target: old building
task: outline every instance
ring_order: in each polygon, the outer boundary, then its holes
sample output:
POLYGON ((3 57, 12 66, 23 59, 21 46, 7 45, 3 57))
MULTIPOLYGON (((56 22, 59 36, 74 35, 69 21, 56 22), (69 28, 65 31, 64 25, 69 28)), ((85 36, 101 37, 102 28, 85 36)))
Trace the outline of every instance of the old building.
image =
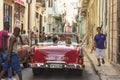
POLYGON ((114 63, 120 63, 120 36, 119 38, 120 31, 120 27, 119 29, 120 25, 119 17, 120 11, 119 9, 120 5, 120 1, 118 0, 108 0, 109 5, 108 6, 108 14, 109 12, 108 17, 109 21, 108 19, 109 29, 109 34, 108 35, 109 37, 108 46, 109 44, 108 49, 108 60, 114 63))
POLYGON ((36 5, 35 9, 36 7, 35 13, 36 17, 35 15, 35 27, 33 29, 35 30, 33 31, 44 32, 44 28, 45 14, 45 0, 36 0, 36 5))
POLYGON ((120 23, 119 17, 120 11, 119 9, 120 5, 120 1, 118 0, 81 0, 82 7, 81 10, 81 16, 83 16, 83 20, 84 26, 88 26, 86 28, 86 35, 83 37, 89 36, 86 41, 89 46, 93 45, 90 43, 93 41, 93 37, 96 32, 96 27, 100 26, 102 29, 104 34, 105 33, 107 37, 107 44, 106 55, 106 59, 112 63, 116 63, 114 64, 120 63, 120 35, 119 37, 120 33, 120 27, 119 29, 120 23))
POLYGON ((98 25, 99 27, 99 18, 98 14, 99 16, 98 12, 99 14, 98 7, 98 0, 89 0, 91 1, 87 0, 81 0, 81 4, 82 6, 80 10, 80 13, 83 18, 82 21, 83 19, 83 24, 85 28, 83 40, 85 40, 89 46, 93 46, 92 45, 91 43, 93 42, 93 37, 96 32, 96 29, 95 29, 98 25))
POLYGON ((2 10, 1 8, 1 12, 3 11, 3 14, 1 13, 1 21, 2 19, 1 24, 2 24, 1 26, 3 29, 3 23, 2 22, 8 21, 9 22, 11 27, 9 31, 10 32, 12 32, 13 20, 14 15, 13 14, 14 8, 14 4, 13 6, 14 2, 13 0, 2 0, 0 1, 4 1, 0 3, 2 3, 1 6, 2 10))

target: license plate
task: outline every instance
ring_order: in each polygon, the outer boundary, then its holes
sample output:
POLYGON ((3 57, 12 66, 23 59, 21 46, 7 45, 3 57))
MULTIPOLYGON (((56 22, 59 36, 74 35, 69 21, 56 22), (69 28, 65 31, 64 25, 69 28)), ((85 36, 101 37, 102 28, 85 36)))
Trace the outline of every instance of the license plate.
POLYGON ((62 64, 50 64, 50 68, 62 68, 62 64))

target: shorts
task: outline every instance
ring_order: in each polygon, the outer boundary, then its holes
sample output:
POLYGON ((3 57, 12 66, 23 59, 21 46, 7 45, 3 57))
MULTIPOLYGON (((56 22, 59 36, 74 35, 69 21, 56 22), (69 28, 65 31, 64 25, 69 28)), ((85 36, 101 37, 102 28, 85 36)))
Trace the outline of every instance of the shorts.
POLYGON ((99 58, 101 57, 102 58, 106 57, 105 56, 105 49, 100 49, 96 48, 96 57, 99 58))
POLYGON ((5 61, 6 61, 8 55, 8 51, 7 50, 5 51, 0 51, 0 64, 4 62, 5 61))
POLYGON ((10 67, 12 67, 12 69, 16 72, 22 71, 21 70, 19 58, 16 52, 12 52, 11 61, 9 62, 6 60, 3 66, 3 70, 6 71, 7 71, 11 68, 10 67))

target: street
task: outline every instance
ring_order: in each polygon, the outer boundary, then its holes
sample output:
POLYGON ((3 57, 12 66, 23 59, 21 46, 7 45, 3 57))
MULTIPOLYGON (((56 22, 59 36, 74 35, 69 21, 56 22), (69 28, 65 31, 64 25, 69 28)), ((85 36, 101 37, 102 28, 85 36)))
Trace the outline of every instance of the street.
MULTIPOLYGON (((16 72, 21 70, 20 65, 22 68, 22 80, 120 80, 120 8, 120 0, 0 0, 0 58, 0 68, 4 70, 10 70, 6 68, 11 68, 10 71, 16 72), (83 68, 85 63, 85 67, 83 70, 82 75, 75 74, 75 69, 79 74, 82 66, 83 68), (44 68, 46 70, 40 70, 44 68), (47 70, 51 68, 53 70, 47 70), (61 68, 63 70, 57 70, 61 68), (38 75, 35 74, 38 73, 38 75)), ((21 79, 21 75, 18 77, 15 73, 12 80, 17 80, 21 79)), ((0 75, 0 80, 7 77, 8 72, 5 76, 0 75)))
MULTIPOLYGON (((62 71, 56 71, 58 70, 54 71, 45 71, 42 73, 39 74, 41 75, 33 76, 32 69, 29 68, 23 69, 22 73, 23 77, 23 80, 99 80, 98 74, 97 76, 90 63, 90 62, 86 56, 85 57, 85 68, 83 72, 83 75, 81 76, 78 75, 77 77, 77 75, 68 73, 66 75, 66 72, 62 71)), ((17 79, 18 80, 18 77, 14 77, 17 79)))

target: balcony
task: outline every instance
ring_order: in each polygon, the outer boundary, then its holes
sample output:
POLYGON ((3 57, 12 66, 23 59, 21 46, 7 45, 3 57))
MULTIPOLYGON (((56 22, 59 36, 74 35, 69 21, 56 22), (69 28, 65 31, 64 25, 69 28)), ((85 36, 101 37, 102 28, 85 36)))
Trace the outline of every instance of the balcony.
POLYGON ((83 17, 85 17, 87 12, 87 7, 81 7, 80 11, 80 15, 83 17))
POLYGON ((38 6, 41 5, 39 6, 45 7, 45 0, 36 0, 38 6))
POLYGON ((81 1, 82 7, 87 7, 89 2, 89 0, 83 0, 81 1))
POLYGON ((89 4, 89 1, 91 0, 81 0, 81 4, 82 6, 80 11, 80 15, 84 17, 86 16, 87 12, 87 8, 89 4))
POLYGON ((36 0, 36 2, 42 3, 43 0, 36 0))
POLYGON ((83 18, 84 17, 87 15, 87 12, 85 11, 81 11, 80 14, 83 18))

